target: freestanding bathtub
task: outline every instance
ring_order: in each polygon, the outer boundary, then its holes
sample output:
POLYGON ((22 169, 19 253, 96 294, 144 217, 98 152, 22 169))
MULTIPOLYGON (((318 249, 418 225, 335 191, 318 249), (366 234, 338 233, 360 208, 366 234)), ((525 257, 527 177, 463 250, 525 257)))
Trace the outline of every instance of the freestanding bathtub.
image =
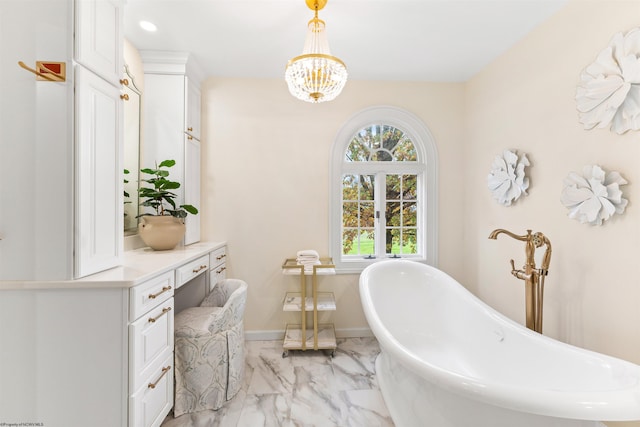
POLYGON ((569 345, 531 331, 500 314, 479 300, 451 277, 434 267, 406 260, 391 260, 372 264, 361 273, 359 285, 362 303, 367 320, 381 347, 381 352, 376 361, 376 372, 385 402, 397 427, 603 427, 602 421, 621 421, 640 420, 640 366, 618 359, 569 345))

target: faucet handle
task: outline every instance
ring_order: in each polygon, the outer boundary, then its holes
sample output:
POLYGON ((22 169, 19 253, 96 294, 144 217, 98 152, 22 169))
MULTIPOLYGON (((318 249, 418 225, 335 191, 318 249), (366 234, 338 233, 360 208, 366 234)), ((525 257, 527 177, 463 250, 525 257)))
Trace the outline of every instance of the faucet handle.
POLYGON ((512 268, 511 270, 511 274, 517 278, 523 280, 530 280, 532 276, 531 274, 527 274, 523 271, 521 270, 517 270, 515 267, 514 260, 512 259, 511 258, 510 263, 512 268))

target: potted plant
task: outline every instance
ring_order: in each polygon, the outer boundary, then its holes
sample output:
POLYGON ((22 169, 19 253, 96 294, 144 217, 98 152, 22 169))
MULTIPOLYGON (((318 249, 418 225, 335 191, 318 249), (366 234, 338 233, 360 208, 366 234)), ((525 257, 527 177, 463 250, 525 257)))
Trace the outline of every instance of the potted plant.
POLYGON ((154 250, 164 250, 173 249, 183 238, 186 230, 183 219, 189 214, 195 215, 199 212, 196 207, 186 204, 177 206, 174 199, 178 196, 172 191, 181 187, 180 183, 169 179, 169 173, 167 169, 175 165, 175 160, 164 160, 153 169, 149 168, 141 169, 141 173, 147 177, 140 180, 147 185, 142 184, 138 190, 141 201, 139 205, 153 209, 154 213, 144 213, 140 215, 139 234, 143 241, 154 250))

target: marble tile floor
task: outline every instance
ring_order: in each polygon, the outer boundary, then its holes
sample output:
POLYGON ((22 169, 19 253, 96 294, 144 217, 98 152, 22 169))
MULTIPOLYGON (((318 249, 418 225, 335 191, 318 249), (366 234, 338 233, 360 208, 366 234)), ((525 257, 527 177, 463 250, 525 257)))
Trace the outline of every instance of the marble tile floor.
POLYGON ((244 385, 237 395, 218 411, 203 411, 174 418, 170 413, 161 427, 334 427, 390 427, 394 426, 377 384, 374 364, 380 348, 374 337, 338 339, 338 346, 334 358, 322 351, 290 351, 287 358, 282 358, 282 341, 246 341, 246 367, 244 385))

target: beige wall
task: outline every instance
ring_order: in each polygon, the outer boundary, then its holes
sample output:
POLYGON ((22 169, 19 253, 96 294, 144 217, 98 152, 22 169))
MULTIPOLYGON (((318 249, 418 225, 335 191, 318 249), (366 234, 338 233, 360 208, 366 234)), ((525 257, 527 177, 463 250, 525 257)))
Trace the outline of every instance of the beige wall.
MULTIPOLYGON (((461 261, 458 252, 462 242, 462 170, 457 166, 462 158, 462 139, 463 85, 457 84, 401 83, 350 81, 340 97, 330 103, 311 105, 295 99, 288 93, 285 81, 277 79, 260 80, 254 79, 210 78, 203 86, 203 148, 202 217, 203 239, 228 241, 229 261, 228 275, 246 280, 250 285, 245 321, 246 331, 283 330, 286 322, 296 318, 282 313, 281 304, 285 291, 299 286, 296 278, 282 276, 280 267, 285 258, 294 256, 299 249, 315 249, 323 256, 328 255, 328 208, 329 158, 335 136, 343 124, 356 112, 373 105, 392 105, 404 108, 422 119, 435 137, 440 160, 440 264, 445 270, 460 274, 461 261)), ((337 330, 367 328, 359 300, 357 275, 339 275, 322 279, 322 287, 335 293, 339 310, 332 315, 337 330)))
POLYGON ((494 242, 486 238, 493 228, 506 228, 520 234, 529 229, 543 232, 552 240, 553 252, 545 293, 545 333, 566 342, 640 363, 640 283, 637 272, 637 258, 640 254, 640 139, 637 131, 620 136, 606 129, 584 130, 578 120, 575 95, 580 73, 608 44, 615 32, 626 32, 638 24, 640 3, 636 1, 594 1, 574 0, 520 43, 468 82, 466 94, 465 133, 465 212, 464 244, 465 268, 464 283, 491 305, 512 318, 522 322, 524 318, 523 284, 510 275, 509 259, 514 258, 518 267, 524 263, 524 244, 503 236, 494 242), (599 226, 589 226, 567 217, 568 212, 559 201, 564 179, 570 171, 581 172, 583 165, 597 164, 608 170, 618 170, 630 183, 622 188, 629 204, 623 216, 619 215, 599 226), (514 149, 527 153, 532 164, 530 168, 531 185, 529 195, 512 207, 503 207, 492 199, 486 187, 486 178, 493 158, 505 149, 514 149))

